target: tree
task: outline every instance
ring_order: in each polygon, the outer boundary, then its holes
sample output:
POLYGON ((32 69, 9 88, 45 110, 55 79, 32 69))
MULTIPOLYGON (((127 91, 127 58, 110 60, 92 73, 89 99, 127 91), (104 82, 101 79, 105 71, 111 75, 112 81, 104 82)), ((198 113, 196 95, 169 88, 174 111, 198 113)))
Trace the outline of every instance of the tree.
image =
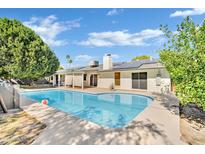
POLYGON ((20 22, 14 19, 13 20, 5 18, 0 18, 0 77, 12 78, 27 79, 25 78, 36 79, 42 77, 48 76, 54 73, 58 69, 59 65, 59 61, 54 53, 48 46, 34 31, 29 28, 25 26, 20 22))
POLYGON ((161 26, 160 28, 165 34, 168 40, 164 47, 160 52, 160 58, 161 62, 165 65, 170 74, 173 81, 176 85, 176 93, 180 101, 181 105, 184 105, 188 103, 194 103, 201 107, 205 110, 205 52, 205 19, 201 25, 197 25, 187 16, 181 24, 177 26, 177 32, 174 33, 170 31, 167 26, 161 26))
POLYGON ((58 70, 63 70, 64 69, 63 66, 59 66, 58 70))
POLYGON ((140 55, 142 56, 137 56, 132 59, 132 61, 145 60, 150 59, 152 57, 148 55, 140 55))
POLYGON ((71 55, 66 55, 66 60, 69 65, 69 67, 70 67, 73 61, 72 60, 70 56, 71 55))

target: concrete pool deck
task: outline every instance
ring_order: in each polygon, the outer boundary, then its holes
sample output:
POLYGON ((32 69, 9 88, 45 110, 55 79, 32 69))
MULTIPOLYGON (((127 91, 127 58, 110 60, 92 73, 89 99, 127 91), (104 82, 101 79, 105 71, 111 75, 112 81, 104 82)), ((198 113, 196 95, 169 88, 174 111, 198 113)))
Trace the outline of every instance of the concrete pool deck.
MULTIPOLYGON (((153 102, 132 121, 126 126, 122 128, 112 129, 108 128, 104 128, 98 125, 63 112, 51 107, 37 103, 33 103, 27 106, 22 107, 24 111, 35 117, 47 125, 45 129, 33 143, 34 144, 100 144, 185 144, 180 139, 179 114, 178 101, 175 96, 167 95, 163 95, 152 93, 145 92, 141 91, 129 91, 115 90, 115 92, 122 92, 127 93, 142 94, 148 96, 154 97, 153 102)), ((83 90, 79 89, 74 89, 74 90, 95 93, 110 92, 114 92, 106 89, 92 88, 88 88, 83 90)), ((72 88, 56 88, 59 89, 68 89, 73 90, 72 88)))

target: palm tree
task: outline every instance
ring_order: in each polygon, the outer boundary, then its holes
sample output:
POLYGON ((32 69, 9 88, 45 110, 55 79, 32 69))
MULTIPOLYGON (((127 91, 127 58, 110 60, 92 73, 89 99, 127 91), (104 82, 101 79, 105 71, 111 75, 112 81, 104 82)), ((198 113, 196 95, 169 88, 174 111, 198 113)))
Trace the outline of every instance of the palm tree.
POLYGON ((71 55, 66 55, 66 60, 69 65, 69 67, 70 67, 73 61, 72 60, 70 56, 71 55))

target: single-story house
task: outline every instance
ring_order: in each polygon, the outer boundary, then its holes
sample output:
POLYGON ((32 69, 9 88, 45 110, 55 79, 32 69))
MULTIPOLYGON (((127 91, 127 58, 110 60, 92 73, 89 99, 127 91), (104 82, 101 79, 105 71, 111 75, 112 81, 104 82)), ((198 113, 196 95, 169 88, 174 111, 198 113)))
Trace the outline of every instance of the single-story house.
POLYGON ((123 62, 113 63, 111 54, 106 54, 103 58, 103 64, 101 64, 97 61, 91 61, 88 66, 62 70, 58 70, 50 79, 54 86, 69 86, 73 87, 78 86, 82 88, 87 87, 94 87, 114 89, 129 90, 139 89, 154 92, 162 92, 163 88, 171 89, 171 82, 169 74, 164 66, 156 60, 154 59, 143 60, 127 62, 123 62))

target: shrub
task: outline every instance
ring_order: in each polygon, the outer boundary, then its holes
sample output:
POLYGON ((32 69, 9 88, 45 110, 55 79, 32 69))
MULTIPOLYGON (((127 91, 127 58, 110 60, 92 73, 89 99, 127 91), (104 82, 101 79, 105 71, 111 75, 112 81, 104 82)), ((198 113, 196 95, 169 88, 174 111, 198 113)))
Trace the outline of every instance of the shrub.
POLYGON ((165 65, 171 76, 172 80, 176 85, 176 93, 181 102, 180 102, 182 106, 188 103, 194 103, 198 105, 196 106, 202 107, 205 111, 205 41, 204 43, 205 37, 205 21, 203 21, 202 25, 197 25, 187 16, 181 24, 177 26, 177 32, 174 33, 168 30, 167 26, 161 26, 160 28, 165 34, 167 38, 167 42, 164 47, 160 52, 160 61, 165 65))

